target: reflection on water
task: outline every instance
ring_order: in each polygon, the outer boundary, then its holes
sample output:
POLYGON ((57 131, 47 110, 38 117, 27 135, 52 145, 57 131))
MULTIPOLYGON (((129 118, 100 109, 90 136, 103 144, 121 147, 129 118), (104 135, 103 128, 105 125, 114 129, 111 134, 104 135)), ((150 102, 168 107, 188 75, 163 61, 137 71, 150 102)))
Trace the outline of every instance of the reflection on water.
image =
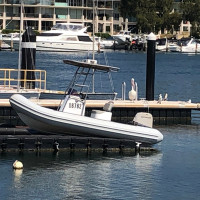
POLYGON ((154 168, 155 170, 155 167, 159 166, 162 158, 162 153, 157 153, 155 157, 155 154, 148 154, 148 156, 142 156, 138 154, 139 155, 136 155, 135 163, 135 167, 138 172, 142 174, 145 173, 150 173, 154 168))
MULTIPOLYGON (((102 197, 106 199, 123 199, 124 195, 128 198, 140 194, 144 187, 150 192, 152 188, 151 187, 150 182, 142 181, 144 177, 145 177, 151 180, 156 167, 158 169, 162 158, 162 153, 151 152, 138 154, 130 153, 126 153, 122 155, 110 152, 106 154, 97 153, 93 153, 89 155, 84 152, 76 152, 72 154, 68 152, 59 152, 55 154, 43 152, 39 155, 32 152, 24 152, 24 154, 12 153, 1 155, 0 167, 2 172, 9 175, 6 181, 7 188, 3 197, 8 197, 8 199, 25 199, 28 195, 30 199, 34 199, 40 195, 42 199, 62 199, 67 197, 70 199, 102 199, 102 197), (24 168, 23 170, 11 170, 12 166, 12 160, 17 159, 23 162, 24 168), (127 193, 120 193, 125 189, 127 193), (139 180, 140 184, 136 184, 139 180), (5 168, 2 166, 8 166, 5 168)), ((2 175, 1 173, 0 178, 2 181, 2 175)))
MULTIPOLYGON (((80 163, 91 162, 98 162, 114 160, 119 160, 123 159, 134 158, 135 161, 142 159, 149 158, 149 157, 154 158, 156 154, 157 155, 162 155, 161 152, 157 151, 142 151, 138 153, 125 151, 123 153, 113 152, 102 153, 100 152, 94 152, 88 153, 84 151, 84 152, 79 151, 75 152, 62 151, 58 152, 47 152, 49 151, 32 152, 25 151, 20 153, 16 152, 2 152, 1 155, 0 160, 3 161, 7 161, 11 162, 13 158, 15 158, 21 161, 27 170, 34 170, 40 168, 50 169, 55 167, 56 166, 58 170, 60 166, 62 168, 64 164, 68 167, 72 165, 76 165, 80 163)), ((15 173, 18 173, 17 169, 15 173)), ((21 174, 19 169, 19 175, 21 174)), ((1 165, 3 163, 0 163, 0 167, 1 165)), ((149 162, 151 162, 150 159, 149 162)), ((23 171, 22 169, 21 172, 23 171)))
POLYGON ((15 181, 16 185, 20 184, 21 177, 23 172, 23 169, 13 169, 14 183, 15 181))
POLYGON ((8 199, 28 199, 39 199, 63 199, 155 199, 183 199, 195 199, 196 195, 200 195, 199 188, 199 182, 200 176, 199 172, 200 160, 199 156, 200 146, 200 137, 199 126, 194 125, 192 126, 183 126, 157 127, 164 135, 165 141, 154 146, 161 151, 155 152, 141 152, 139 155, 132 152, 122 154, 111 152, 104 154, 96 152, 89 154, 85 152, 75 152, 73 153, 61 151, 57 153, 43 152, 38 153, 32 152, 25 152, 20 154, 14 153, 7 153, 1 154, 0 163, 0 187, 4 189, 0 196, 3 200, 5 196, 8 199), (20 160, 25 165, 21 175, 17 176, 13 171, 12 164, 16 159, 20 160))

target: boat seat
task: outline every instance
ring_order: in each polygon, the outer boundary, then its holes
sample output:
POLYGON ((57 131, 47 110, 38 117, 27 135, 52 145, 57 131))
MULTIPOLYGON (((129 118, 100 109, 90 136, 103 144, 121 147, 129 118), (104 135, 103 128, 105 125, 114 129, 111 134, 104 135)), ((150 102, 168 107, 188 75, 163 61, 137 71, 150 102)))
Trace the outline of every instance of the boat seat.
POLYGON ((111 121, 112 113, 111 111, 114 103, 113 101, 110 101, 104 105, 103 110, 92 110, 91 115, 92 118, 100 119, 102 120, 111 121))
POLYGON ((101 110, 93 110, 90 112, 97 114, 102 114, 106 112, 102 110, 101 110))
POLYGON ((114 102, 112 101, 110 101, 104 105, 103 110, 107 112, 111 112, 112 108, 113 108, 114 102))
POLYGON ((111 121, 112 113, 113 112, 109 112, 102 110, 92 110, 91 115, 92 118, 104 120, 109 121, 111 121))

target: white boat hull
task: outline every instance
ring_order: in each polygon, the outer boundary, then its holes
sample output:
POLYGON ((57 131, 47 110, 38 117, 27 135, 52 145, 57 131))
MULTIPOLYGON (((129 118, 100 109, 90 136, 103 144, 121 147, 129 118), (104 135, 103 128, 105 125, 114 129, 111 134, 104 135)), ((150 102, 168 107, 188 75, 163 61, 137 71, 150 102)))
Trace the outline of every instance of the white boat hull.
MULTIPOLYGON (((77 51, 92 51, 93 49, 93 43, 91 42, 61 42, 63 41, 57 42, 41 41, 37 41, 36 46, 36 50, 39 51, 57 51, 55 52, 62 51, 74 52, 77 51)), ((94 50, 97 51, 98 51, 98 47, 95 43, 94 50)))
POLYGON ((163 140, 163 135, 159 131, 155 129, 137 126, 118 123, 110 121, 102 120, 89 117, 83 116, 62 112, 57 111, 50 109, 42 107, 33 103, 24 97, 16 94, 10 98, 10 103, 24 123, 28 125, 31 128, 40 131, 48 133, 72 135, 84 136, 101 137, 108 137, 122 139, 128 139, 133 140, 136 142, 144 143, 153 144, 157 143, 163 140))
POLYGON ((200 45, 196 46, 197 45, 191 45, 189 46, 188 46, 180 48, 180 51, 184 53, 200 53, 200 45))
POLYGON ((168 46, 168 50, 171 52, 180 52, 180 46, 179 46, 176 44, 171 44, 168 46))
POLYGON ((156 50, 159 51, 165 52, 167 48, 166 45, 158 45, 157 47, 156 45, 156 50))
MULTIPOLYGON (((52 40, 53 41, 37 41, 36 44, 36 50, 39 51, 63 52, 70 52, 87 51, 92 51, 93 49, 93 42, 82 42, 78 41, 76 42, 72 42, 66 41, 68 42, 60 41, 56 41, 56 42, 52 40)), ((19 39, 15 39, 17 40, 13 40, 13 48, 16 50, 20 49, 19 48, 19 39)), ((98 46, 95 42, 94 49, 94 51, 99 51, 98 46)), ((5 40, 7 43, 8 45, 11 41, 9 40, 5 40)))
POLYGON ((195 41, 196 40, 192 38, 189 40, 178 45, 174 45, 169 47, 169 50, 173 52, 191 53, 200 53, 200 44, 195 41))

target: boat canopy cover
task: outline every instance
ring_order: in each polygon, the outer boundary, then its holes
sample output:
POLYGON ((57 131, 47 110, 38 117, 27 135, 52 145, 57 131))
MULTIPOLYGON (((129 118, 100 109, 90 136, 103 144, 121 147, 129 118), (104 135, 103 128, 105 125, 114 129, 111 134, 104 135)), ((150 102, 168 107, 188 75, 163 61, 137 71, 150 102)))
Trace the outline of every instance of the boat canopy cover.
POLYGON ((105 71, 107 72, 112 71, 116 72, 120 69, 117 67, 115 67, 103 65, 94 64, 83 62, 71 60, 64 60, 62 61, 66 64, 69 64, 74 66, 88 68, 96 70, 105 71))

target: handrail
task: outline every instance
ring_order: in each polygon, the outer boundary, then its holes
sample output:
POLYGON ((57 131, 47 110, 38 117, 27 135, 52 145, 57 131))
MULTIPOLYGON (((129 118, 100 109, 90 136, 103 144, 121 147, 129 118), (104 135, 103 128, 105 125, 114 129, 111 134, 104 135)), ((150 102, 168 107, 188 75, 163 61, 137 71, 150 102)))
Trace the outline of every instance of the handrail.
POLYGON ((8 88, 10 89, 17 86, 18 81, 19 81, 24 84, 21 84, 25 86, 26 86, 27 82, 35 82, 35 86, 40 90, 46 90, 46 71, 44 70, 26 70, 22 69, 21 68, 20 73, 24 73, 24 78, 22 78, 18 80, 17 75, 19 70, 18 69, 14 69, 2 68, 0 70, 0 87, 8 88), (27 73, 29 72, 34 72, 35 76, 35 80, 27 79, 27 73))

